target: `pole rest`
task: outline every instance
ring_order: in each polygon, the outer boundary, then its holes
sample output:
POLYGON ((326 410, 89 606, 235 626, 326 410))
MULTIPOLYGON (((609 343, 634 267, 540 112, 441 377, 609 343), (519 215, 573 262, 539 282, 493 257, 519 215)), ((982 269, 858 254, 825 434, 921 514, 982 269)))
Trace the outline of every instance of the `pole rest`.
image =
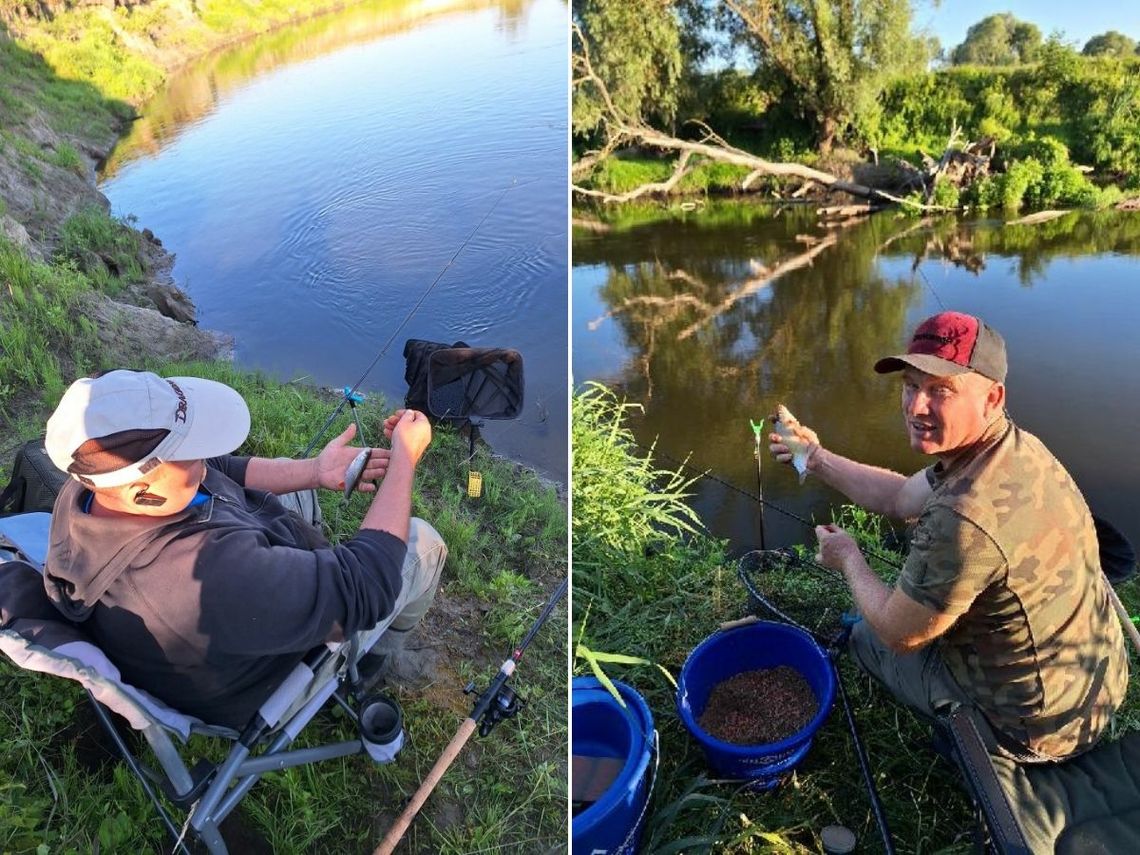
POLYGON ((351 387, 345 386, 342 391, 345 400, 352 406, 358 403, 363 403, 365 400, 365 395, 354 391, 351 387))
POLYGON ((755 457, 759 460, 760 453, 762 432, 765 420, 761 418, 759 425, 750 418, 749 422, 754 433, 755 445, 755 457))

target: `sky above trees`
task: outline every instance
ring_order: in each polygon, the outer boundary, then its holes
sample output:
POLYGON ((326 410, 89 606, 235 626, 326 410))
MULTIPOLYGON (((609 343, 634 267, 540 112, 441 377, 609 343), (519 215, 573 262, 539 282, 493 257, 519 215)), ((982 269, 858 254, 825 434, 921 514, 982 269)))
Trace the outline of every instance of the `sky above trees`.
POLYGON ((948 52, 965 39, 968 28, 989 15, 1010 11, 1018 19, 1035 24, 1046 38, 1055 30, 1063 31, 1067 42, 1074 43, 1079 51, 1091 37, 1113 29, 1140 41, 1140 4, 1132 0, 1113 0, 1109 2, 1075 3, 1070 0, 956 0, 944 0, 935 7, 931 0, 916 0, 914 22, 915 28, 925 28, 939 39, 942 47, 948 52))

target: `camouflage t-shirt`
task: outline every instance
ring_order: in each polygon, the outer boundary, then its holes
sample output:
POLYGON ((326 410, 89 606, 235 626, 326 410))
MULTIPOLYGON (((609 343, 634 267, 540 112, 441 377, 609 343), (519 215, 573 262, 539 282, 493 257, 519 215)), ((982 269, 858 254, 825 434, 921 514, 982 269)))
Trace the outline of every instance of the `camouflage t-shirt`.
POLYGON ((921 512, 899 585, 908 596, 933 610, 958 617, 940 641, 943 658, 957 681, 1004 736, 1043 755, 1060 757, 1085 749, 1096 740, 1125 695, 1128 667, 1122 631, 1110 604, 1091 515, 1073 479, 1038 439, 1001 417, 978 444, 954 459, 938 463, 926 472, 934 491, 921 512))

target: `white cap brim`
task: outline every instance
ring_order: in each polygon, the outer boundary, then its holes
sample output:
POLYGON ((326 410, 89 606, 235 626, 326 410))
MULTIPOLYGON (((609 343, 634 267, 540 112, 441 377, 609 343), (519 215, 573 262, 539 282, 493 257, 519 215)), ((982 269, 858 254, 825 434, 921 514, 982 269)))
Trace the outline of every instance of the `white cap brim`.
POLYGON ((206 459, 230 453, 237 449, 248 436, 251 422, 248 407, 239 393, 223 383, 196 377, 172 377, 164 379, 182 390, 186 397, 185 420, 170 425, 170 432, 144 460, 110 472, 84 475, 82 480, 97 488, 121 486, 142 479, 146 473, 161 463, 206 459))

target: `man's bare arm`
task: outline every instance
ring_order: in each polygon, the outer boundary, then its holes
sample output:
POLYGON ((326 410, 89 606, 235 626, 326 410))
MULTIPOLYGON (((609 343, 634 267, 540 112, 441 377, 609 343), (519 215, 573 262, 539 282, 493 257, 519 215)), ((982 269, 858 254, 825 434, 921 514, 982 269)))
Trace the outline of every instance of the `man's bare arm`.
POLYGON ((857 504, 873 512, 899 519, 909 519, 918 516, 924 504, 932 492, 924 469, 908 477, 900 473, 858 462, 817 446, 808 459, 808 471, 845 495, 857 504))
POLYGON ((849 547, 845 544, 837 560, 862 616, 867 620, 877 637, 894 650, 901 653, 908 653, 920 649, 949 630, 956 620, 954 616, 935 611, 917 602, 900 589, 887 586, 868 565, 852 540, 849 547))
POLYGON ((298 459, 254 457, 249 460, 246 471, 245 485, 251 488, 264 490, 280 495, 285 493, 319 487, 317 458, 298 459))

